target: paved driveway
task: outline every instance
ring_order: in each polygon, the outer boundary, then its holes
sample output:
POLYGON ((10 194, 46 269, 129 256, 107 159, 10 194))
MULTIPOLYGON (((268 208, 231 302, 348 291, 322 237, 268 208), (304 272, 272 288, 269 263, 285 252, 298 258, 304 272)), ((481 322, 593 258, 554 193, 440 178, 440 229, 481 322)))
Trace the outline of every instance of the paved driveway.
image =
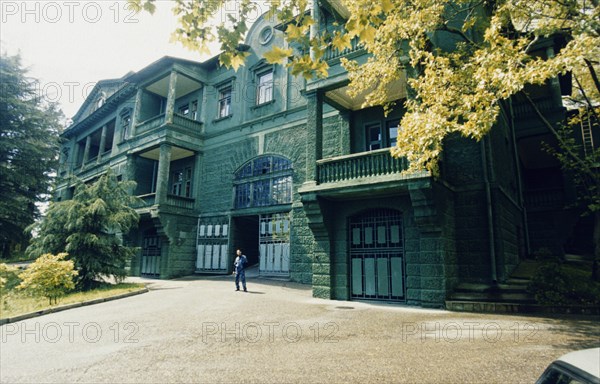
POLYGON ((531 383, 553 359, 567 351, 600 345, 600 329, 595 319, 556 319, 513 316, 467 314, 384 305, 313 299, 309 287, 285 282, 249 279, 249 293, 235 292, 232 277, 206 277, 192 280, 164 281, 149 280, 151 292, 142 295, 52 314, 0 327, 0 382, 5 383, 21 382, 34 383, 218 383, 249 382, 272 383, 296 382, 309 383, 383 382, 480 383, 531 383))

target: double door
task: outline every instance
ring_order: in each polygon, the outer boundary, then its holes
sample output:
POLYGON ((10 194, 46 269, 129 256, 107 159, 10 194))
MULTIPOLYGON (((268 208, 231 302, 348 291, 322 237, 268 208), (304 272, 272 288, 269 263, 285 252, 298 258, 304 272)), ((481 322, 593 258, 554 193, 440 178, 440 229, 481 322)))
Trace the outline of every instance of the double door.
POLYGON ((349 239, 351 279, 351 297, 355 299, 394 301, 403 301, 405 297, 404 278, 404 260, 402 228, 402 217, 399 212, 392 210, 375 210, 362 215, 351 218, 349 222, 349 239))
POLYGON ((289 275, 290 263, 290 217, 289 213, 276 213, 274 214, 262 214, 259 218, 259 273, 263 275, 289 275))

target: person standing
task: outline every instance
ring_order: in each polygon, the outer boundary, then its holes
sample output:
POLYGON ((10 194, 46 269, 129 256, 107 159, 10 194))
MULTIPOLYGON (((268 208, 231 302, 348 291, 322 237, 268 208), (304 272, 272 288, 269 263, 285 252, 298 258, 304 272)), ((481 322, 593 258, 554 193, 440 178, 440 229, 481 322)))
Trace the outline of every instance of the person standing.
POLYGON ((241 250, 239 248, 236 252, 237 256, 234 263, 234 272, 236 276, 235 280, 236 290, 237 291, 241 290, 239 284, 241 278, 241 280, 244 292, 248 292, 247 291, 245 276, 245 270, 248 262, 246 256, 242 254, 241 250))

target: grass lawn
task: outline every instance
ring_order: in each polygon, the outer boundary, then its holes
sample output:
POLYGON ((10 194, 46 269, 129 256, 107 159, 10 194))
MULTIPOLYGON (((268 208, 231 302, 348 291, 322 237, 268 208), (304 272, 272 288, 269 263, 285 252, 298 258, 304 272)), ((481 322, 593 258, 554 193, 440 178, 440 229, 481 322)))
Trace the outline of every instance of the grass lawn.
POLYGON ((58 300, 58 304, 49 305, 49 301, 46 297, 35 298, 16 293, 13 291, 4 291, 0 292, 0 319, 14 317, 22 314, 39 311, 63 305, 76 303, 115 296, 144 288, 144 284, 128 283, 123 283, 119 284, 107 284, 95 289, 85 292, 73 292, 62 297, 58 300))

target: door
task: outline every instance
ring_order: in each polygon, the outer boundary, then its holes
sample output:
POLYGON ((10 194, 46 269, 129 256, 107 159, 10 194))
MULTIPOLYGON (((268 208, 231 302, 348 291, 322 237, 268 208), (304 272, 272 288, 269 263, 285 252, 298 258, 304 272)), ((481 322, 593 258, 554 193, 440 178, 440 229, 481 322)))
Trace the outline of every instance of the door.
POLYGON ((141 267, 141 275, 151 277, 159 277, 160 273, 160 266, 161 244, 159 236, 153 231, 143 237, 141 267))
POLYGON ((259 222, 259 251, 260 255, 259 264, 259 273, 265 275, 289 275, 290 263, 290 217, 289 213, 276 213, 274 214, 266 214, 260 215, 259 222))
POLYGON ((199 220, 198 224, 196 268, 198 271, 215 272, 226 272, 227 270, 229 257, 228 252, 228 246, 229 226, 223 218, 221 221, 217 220, 209 221, 205 221, 199 220))
POLYGON ((349 237, 351 288, 351 297, 355 299, 381 300, 388 301, 404 301, 405 295, 405 286, 402 221, 402 214, 396 210, 379 209, 349 218, 349 237))

